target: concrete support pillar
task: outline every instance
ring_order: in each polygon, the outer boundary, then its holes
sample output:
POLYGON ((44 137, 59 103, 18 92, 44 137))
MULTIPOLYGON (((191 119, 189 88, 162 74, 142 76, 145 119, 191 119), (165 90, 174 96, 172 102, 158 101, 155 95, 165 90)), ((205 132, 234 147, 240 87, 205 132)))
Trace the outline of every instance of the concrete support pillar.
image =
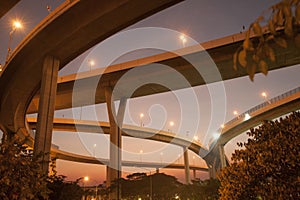
POLYGON ((196 171, 197 170, 193 169, 193 178, 195 181, 197 177, 196 176, 196 171))
MULTIPOLYGON (((116 114, 114 102, 112 98, 112 89, 109 87, 105 87, 105 94, 109 119, 110 127, 110 159, 109 166, 107 166, 107 185, 110 186, 114 180, 118 180, 121 178, 121 174, 122 146, 122 132, 121 127, 122 127, 125 110, 126 106, 127 98, 121 98, 118 112, 117 116, 116 114)), ((114 200, 115 199, 120 199, 121 197, 121 191, 120 186, 117 182, 116 184, 116 188, 110 195, 110 199, 114 200)))
POLYGON ((184 157, 185 174, 185 176, 186 184, 190 184, 191 182, 190 177, 190 173, 189 160, 188 153, 188 149, 187 147, 183 147, 184 157))
POLYGON ((156 173, 159 173, 159 168, 156 168, 156 173))
POLYGON ((210 178, 211 178, 215 179, 216 177, 217 171, 216 160, 216 158, 212 164, 208 166, 209 168, 209 174, 210 178))
POLYGON ((38 113, 36 133, 35 137, 34 148, 34 155, 37 156, 41 154, 42 167, 43 173, 47 174, 48 173, 50 157, 50 151, 52 139, 53 117, 54 116, 55 102, 57 86, 57 80, 59 65, 59 60, 51 56, 47 56, 44 60, 42 74, 42 78, 40 92, 40 96, 38 113))
POLYGON ((220 144, 218 148, 219 148, 219 152, 220 158, 221 168, 227 167, 226 166, 226 160, 224 148, 224 145, 220 144))

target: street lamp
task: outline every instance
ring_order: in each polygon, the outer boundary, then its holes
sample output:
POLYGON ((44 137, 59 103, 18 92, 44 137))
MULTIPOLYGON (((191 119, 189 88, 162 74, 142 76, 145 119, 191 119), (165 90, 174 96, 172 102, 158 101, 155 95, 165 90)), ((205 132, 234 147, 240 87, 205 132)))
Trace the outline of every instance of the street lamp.
MULTIPOLYGON (((98 197, 98 185, 96 180, 94 179, 90 179, 90 177, 86 176, 84 178, 83 176, 84 183, 83 181, 84 187, 84 193, 85 191, 85 182, 88 182, 89 180, 93 180, 96 185, 95 192, 96 199, 95 197, 96 200, 98 199, 97 195, 98 197)), ((84 195, 84 199, 86 199, 85 193, 84 195)))
POLYGON ((11 52, 11 44, 13 37, 14 32, 18 29, 21 29, 23 27, 22 23, 18 20, 14 20, 12 23, 12 29, 9 34, 8 50, 7 52, 6 61, 7 62, 10 56, 11 52))
POLYGON ((174 126, 174 122, 172 121, 169 122, 170 127, 169 132, 172 132, 172 127, 174 126))
POLYGON ((144 116, 144 114, 142 112, 140 115, 140 126, 142 127, 143 126, 143 122, 142 119, 144 116))
POLYGON ((235 109, 233 112, 234 116, 238 117, 239 114, 238 113, 235 109))
POLYGON ((183 47, 185 47, 185 43, 187 42, 186 36, 183 34, 181 34, 180 37, 179 37, 182 42, 183 47))
POLYGON ((265 100, 268 104, 270 102, 267 100, 267 96, 268 96, 266 92, 262 92, 261 95, 265 100))
POLYGON ((93 155, 95 158, 95 149, 97 145, 95 143, 93 146, 93 155))
POLYGON ((194 136, 193 139, 196 141, 198 141, 198 136, 194 136))
POLYGON ((93 66, 95 66, 95 61, 91 59, 89 59, 88 62, 90 66, 90 71, 91 71, 93 66))
POLYGON ((87 176, 83 177, 83 182, 84 194, 84 198, 83 199, 85 200, 86 199, 85 188, 85 182, 86 182, 90 179, 88 178, 90 177, 87 176))
POLYGON ((142 163, 142 158, 143 150, 140 150, 140 160, 142 163))

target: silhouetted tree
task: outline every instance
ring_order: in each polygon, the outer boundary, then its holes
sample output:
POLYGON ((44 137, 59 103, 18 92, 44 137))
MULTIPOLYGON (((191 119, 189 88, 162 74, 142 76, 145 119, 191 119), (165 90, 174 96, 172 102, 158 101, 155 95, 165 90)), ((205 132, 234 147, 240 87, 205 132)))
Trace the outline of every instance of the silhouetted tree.
POLYGON ((55 176, 51 176, 48 181, 48 188, 50 189, 49 200, 76 200, 76 199, 80 200, 82 196, 84 191, 82 189, 79 185, 78 183, 79 179, 75 181, 66 181, 66 176, 60 175, 53 175, 55 176))
POLYGON ((200 200, 205 200, 209 199, 213 200, 218 199, 219 196, 218 191, 220 184, 218 180, 219 179, 210 179, 202 181, 203 180, 196 179, 198 180, 192 180, 192 184, 182 186, 179 195, 181 199, 200 200))
POLYGON ((244 149, 236 150, 232 157, 233 162, 231 166, 225 168, 221 171, 220 178, 221 185, 220 190, 220 199, 233 199, 231 200, 242 199, 300 199, 300 164, 299 160, 300 156, 300 114, 298 111, 283 119, 272 121, 266 121, 258 128, 252 129, 247 133, 250 137, 247 142, 238 144, 239 146, 244 147, 244 149))
MULTIPOLYGON (((159 200, 170 199, 174 198, 176 194, 180 191, 181 183, 177 181, 176 177, 175 177, 161 173, 157 173, 148 176, 144 173, 133 173, 135 174, 128 175, 126 179, 120 179, 119 181, 121 185, 121 190, 122 198, 131 199, 137 199, 139 196, 143 199, 150 199, 151 191, 152 188, 152 199, 155 200, 155 199, 159 200)), ((107 193, 116 186, 114 184, 109 188, 107 188, 107 193)))
MULTIPOLYGON (((43 176, 41 169, 41 165, 35 157, 33 157, 31 153, 27 151, 26 145, 22 142, 13 137, 9 139, 3 139, 0 145, 0 199, 3 200, 26 199, 46 199, 49 192, 46 185, 47 184, 46 179, 47 177, 43 176)), ((5 134, 3 138, 8 138, 5 134)))

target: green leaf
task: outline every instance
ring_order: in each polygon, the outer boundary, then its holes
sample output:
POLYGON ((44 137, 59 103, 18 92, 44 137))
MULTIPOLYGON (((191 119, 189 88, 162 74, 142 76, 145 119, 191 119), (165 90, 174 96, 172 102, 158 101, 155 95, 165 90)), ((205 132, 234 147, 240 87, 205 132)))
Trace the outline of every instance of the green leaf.
POLYGON ((279 26, 283 26, 284 22, 283 13, 281 9, 277 12, 276 18, 276 22, 275 20, 276 24, 278 24, 279 26))
POLYGON ((292 18, 292 13, 289 5, 285 5, 283 8, 283 11, 285 18, 292 18))
POLYGON ((264 60, 260 60, 259 65, 261 72, 265 75, 269 74, 268 73, 268 68, 267 64, 264 60))
POLYGON ((233 56, 233 66, 234 70, 237 70, 237 63, 238 55, 238 51, 236 51, 233 56))
POLYGON ((246 58, 246 52, 243 48, 243 50, 239 52, 238 56, 238 60, 242 67, 246 67, 247 63, 246 58))
POLYGON ((264 47, 264 51, 268 58, 273 62, 275 62, 276 58, 275 59, 275 54, 274 49, 269 46, 270 45, 265 44, 264 47))
POLYGON ((293 35, 293 27, 291 26, 293 26, 292 22, 292 18, 290 17, 291 18, 287 18, 285 23, 285 27, 284 31, 287 36, 292 37, 293 35))
POLYGON ((277 43, 280 47, 287 48, 287 41, 285 39, 279 37, 275 38, 276 45, 277 43))
POLYGON ((262 29, 258 22, 254 22, 256 23, 253 23, 252 28, 253 26, 253 30, 256 35, 261 36, 262 34, 262 29))
POLYGON ((276 34, 276 32, 273 20, 269 20, 268 25, 268 27, 271 33, 274 35, 276 34))
POLYGON ((248 65, 247 68, 247 72, 251 81, 253 82, 254 81, 254 77, 256 69, 256 65, 254 64, 250 64, 252 65, 248 65))

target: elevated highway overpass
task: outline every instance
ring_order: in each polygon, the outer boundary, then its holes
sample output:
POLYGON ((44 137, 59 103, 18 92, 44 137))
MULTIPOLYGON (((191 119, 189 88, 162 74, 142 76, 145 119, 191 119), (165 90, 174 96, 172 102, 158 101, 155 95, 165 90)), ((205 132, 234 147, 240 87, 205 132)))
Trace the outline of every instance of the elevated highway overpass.
POLYGON ((0 0, 0 18, 4 16, 7 12, 17 4, 20 0, 8 0, 10 1, 4 0, 0 0))
MULTIPOLYGON (((110 88, 114 88, 117 81, 129 70, 136 67, 144 68, 153 63, 157 63, 169 66, 182 74, 186 79, 193 86, 230 79, 247 75, 245 69, 233 70, 233 54, 242 43, 245 36, 244 33, 234 35, 202 44, 215 63, 221 75, 219 79, 215 74, 210 74, 210 79, 205 81, 195 68, 185 58, 196 61, 204 70, 207 63, 200 59, 206 52, 199 46, 190 47, 179 51, 179 56, 173 53, 167 53, 145 59, 140 62, 129 62, 122 66, 110 66, 103 72, 93 101, 88 98, 81 98, 72 102, 74 79, 61 80, 56 91, 57 68, 62 68, 79 55, 91 47, 126 27, 142 19, 181 1, 178 0, 155 0, 143 2, 136 0, 105 1, 100 3, 96 0, 71 0, 62 4, 42 21, 17 47, 5 65, 0 78, 0 128, 7 133, 17 133, 21 135, 28 135, 25 118, 28 109, 29 113, 37 112, 36 106, 28 106, 36 94, 40 89, 40 97, 32 101, 42 100, 39 110, 42 127, 47 133, 52 131, 52 117, 53 108, 60 109, 112 101, 110 88)), ((288 48, 277 48, 275 52, 277 61, 273 63, 268 63, 268 70, 299 64, 300 55, 293 41, 288 38, 288 48)), ((147 84, 136 90, 130 98, 149 95, 168 91, 168 89, 156 84, 147 84)), ((77 80, 83 85, 98 78, 100 74, 93 74, 77 80)), ((157 75, 164 76, 170 73, 166 70, 143 75, 149 79, 157 75)), ((110 116, 111 133, 118 133, 114 119, 110 116)), ((77 88, 86 92, 81 96, 85 97, 92 92, 87 88, 77 88)), ((174 83, 176 90, 187 86, 174 83)), ((113 114, 113 108, 108 104, 109 116, 113 114)), ((126 93, 126 85, 124 85, 125 91, 119 92, 122 99, 122 93, 126 93)), ((127 85, 133 84, 134 80, 128 80, 127 85)), ((47 145, 52 142, 47 140, 47 145)), ((206 69, 209 74, 210 69, 206 69)))
MULTIPOLYGON (((181 49, 135 60, 113 65, 107 67, 60 77, 58 79, 56 102, 55 110, 104 103, 106 102, 105 96, 104 87, 109 85, 113 88, 123 75, 133 68, 139 68, 145 72, 139 74, 139 77, 126 79, 125 85, 117 92, 116 100, 120 99, 123 94, 129 95, 131 86, 140 80, 157 80, 156 76, 168 78, 168 82, 173 86, 172 90, 180 89, 188 87, 192 87, 220 81, 241 77, 247 75, 246 69, 241 67, 237 70, 233 70, 233 55, 240 46, 245 38, 245 33, 240 33, 228 36, 181 49), (179 83, 177 79, 171 77, 174 69, 182 75, 183 75, 190 85, 179 83), (157 64, 160 64, 171 67, 160 71, 152 71, 146 70, 157 64), (210 62, 214 62, 221 76, 216 75, 214 70, 208 69, 214 67, 210 62), (81 94, 79 98, 72 98, 75 91, 81 94), (211 61, 207 58, 209 55, 212 60, 211 61), (76 89, 73 89, 76 81, 76 89), (200 70, 204 74, 199 74, 200 70), (94 86, 95 82, 97 86, 94 86)), ((288 41, 289 45, 287 49, 276 49, 276 62, 272 63, 268 63, 268 69, 272 70, 290 66, 300 63, 300 55, 292 40, 288 41)), ((135 90, 133 94, 127 98, 132 98, 167 92, 171 90, 170 89, 156 83, 143 85, 135 90)), ((36 113, 38 108, 39 94, 37 93, 32 100, 28 108, 27 113, 36 113)))
MULTIPOLYGON (((51 152, 51 153, 54 158, 68 161, 86 163, 104 165, 109 165, 109 159, 100 158, 96 158, 91 156, 86 156, 68 152, 59 149, 53 148, 51 152)), ((182 169, 186 168, 184 163, 180 164, 174 163, 170 163, 158 162, 160 163, 150 162, 130 161, 123 160, 122 162, 122 166, 131 167, 142 167, 159 169, 163 168, 178 169, 182 169)), ((192 170, 208 171, 208 168, 191 164, 189 168, 192 170)))
POLYGON ((228 141, 250 129, 259 125, 266 120, 272 120, 289 113, 300 109, 300 86, 294 89, 273 98, 246 111, 235 118, 224 124, 224 128, 219 128, 220 137, 213 142, 210 147, 209 152, 204 158, 206 160, 207 164, 213 171, 211 176, 215 177, 217 170, 221 168, 226 166, 227 161, 224 152, 224 146, 228 141))
MULTIPOLYGON (((148 128, 129 125, 124 124, 121 129, 122 132, 122 136, 125 136, 138 138, 157 141, 162 142, 173 144, 178 146, 187 147, 192 151, 201 157, 203 157, 209 152, 199 141, 191 140, 188 138, 181 137, 173 133, 165 131, 148 128)), ((53 131, 81 132, 103 134, 110 134, 110 126, 109 122, 92 121, 61 118, 55 118, 53 122, 53 131)), ((27 121, 30 129, 36 129, 37 118, 28 118, 27 116, 27 121)))

